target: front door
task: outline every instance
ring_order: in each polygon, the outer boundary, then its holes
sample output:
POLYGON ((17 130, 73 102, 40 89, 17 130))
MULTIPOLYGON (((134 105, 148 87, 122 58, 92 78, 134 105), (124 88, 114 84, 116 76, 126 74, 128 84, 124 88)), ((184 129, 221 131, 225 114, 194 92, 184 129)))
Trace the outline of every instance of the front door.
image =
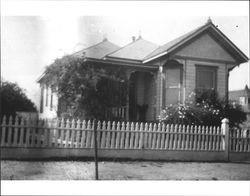
POLYGON ((166 71, 165 86, 165 105, 176 104, 180 102, 181 102, 181 95, 182 77, 181 66, 174 66, 172 67, 166 67, 166 71))

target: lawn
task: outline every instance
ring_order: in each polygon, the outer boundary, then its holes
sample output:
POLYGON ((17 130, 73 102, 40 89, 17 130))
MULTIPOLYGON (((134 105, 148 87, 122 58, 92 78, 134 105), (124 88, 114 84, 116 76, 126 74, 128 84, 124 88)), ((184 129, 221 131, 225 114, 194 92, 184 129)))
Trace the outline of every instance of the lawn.
MULTIPOLYGON (((127 161, 119 162, 105 161, 103 162, 99 162, 99 176, 101 180, 250 180, 250 163, 211 163, 203 162, 205 163, 189 162, 159 162, 127 161)), ((1 179, 4 180, 90 180, 94 179, 94 162, 88 161, 1 161, 1 179)))

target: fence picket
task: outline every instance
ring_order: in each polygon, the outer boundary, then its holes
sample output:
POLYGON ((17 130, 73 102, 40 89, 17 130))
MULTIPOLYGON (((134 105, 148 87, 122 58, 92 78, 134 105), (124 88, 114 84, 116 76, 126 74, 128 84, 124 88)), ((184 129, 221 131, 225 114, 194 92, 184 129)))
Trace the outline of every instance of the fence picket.
POLYGON ((178 125, 176 123, 174 126, 173 139, 173 150, 176 150, 177 148, 177 134, 176 134, 178 129, 178 125))
POLYGON ((81 127, 80 120, 79 118, 76 123, 77 123, 76 130, 76 137, 75 146, 77 149, 80 145, 80 131, 81 127))
POLYGON ((86 122, 84 119, 82 123, 81 138, 81 148, 85 148, 86 146, 86 140, 85 142, 86 138, 86 128, 87 130, 86 126, 86 122))
POLYGON ((101 144, 100 137, 101 139, 101 121, 98 121, 97 126, 97 147, 100 148, 101 144))
POLYGON ((197 150, 200 150, 201 148, 201 126, 197 126, 197 150))
POLYGON ((70 138, 70 148, 74 148, 75 140, 75 134, 76 122, 74 118, 71 122, 70 138))
POLYGON ((148 136, 149 138, 148 133, 149 133, 148 128, 148 123, 145 123, 144 130, 146 132, 142 133, 144 134, 144 141, 143 145, 146 150, 149 146, 148 143, 148 136))
POLYGON ((24 145, 24 120, 22 117, 20 125, 20 132, 19 143, 19 147, 23 147, 24 145))
POLYGON ((177 137, 176 140, 177 138, 176 149, 178 149, 179 151, 180 147, 181 133, 181 125, 177 125, 177 132, 176 133, 177 137))
POLYGON ((239 146, 239 151, 242 152, 242 148, 243 144, 242 143, 242 139, 241 139, 243 135, 242 134, 242 130, 239 129, 239 140, 238 138, 239 146))
POLYGON ((170 129, 169 136, 170 134, 169 144, 169 148, 171 151, 174 147, 173 148, 174 144, 174 140, 173 142, 174 138, 174 134, 173 136, 174 132, 174 126, 175 125, 171 124, 170 129))
POLYGON ((226 150, 224 149, 225 145, 225 136, 222 132, 222 129, 219 130, 220 136, 220 144, 219 142, 220 146, 219 148, 221 152, 221 150, 226 150))
POLYGON ((186 132, 185 130, 186 135, 185 140, 185 150, 190 150, 191 148, 190 142, 191 144, 190 140, 189 142, 190 134, 191 131, 193 129, 189 127, 189 125, 186 126, 186 132))
POLYGON ((191 125, 191 129, 193 129, 194 137, 193 136, 194 139, 193 146, 192 150, 197 150, 197 133, 198 135, 197 129, 198 129, 196 125, 192 126, 194 125, 191 125))
POLYGON ((48 130, 45 125, 43 121, 42 120, 42 125, 44 134, 43 143, 43 147, 47 147, 48 145, 48 139, 49 135, 48 134, 48 130))
POLYGON ((126 132, 125 136, 126 134, 125 145, 125 149, 128 149, 129 147, 129 137, 130 133, 129 135, 130 125, 128 121, 126 124, 126 132))
POLYGON ((95 124, 94 126, 94 121, 92 121, 91 126, 91 141, 90 139, 91 143, 90 144, 91 148, 94 148, 95 137, 94 132, 94 128, 95 124))
POLYGON ((152 123, 149 123, 148 132, 148 139, 147 137, 148 141, 148 146, 147 146, 150 150, 152 147, 152 123))
POLYGON ((15 126, 14 131, 14 138, 12 146, 15 147, 17 146, 18 134, 19 130, 18 129, 19 123, 18 122, 18 118, 16 115, 15 121, 14 128, 15 126))
POLYGON ((59 143, 59 147, 62 148, 64 147, 65 140, 64 135, 65 137, 65 129, 63 129, 67 127, 66 126, 64 123, 64 119, 63 118, 59 121, 58 128, 59 128, 58 133, 59 131, 58 139, 59 143))
POLYGON ((29 147, 30 145, 30 133, 31 119, 27 119, 26 124, 27 127, 26 132, 25 147, 29 147))
POLYGON ((160 128, 161 126, 161 130, 160 130, 162 134, 161 135, 160 147, 158 148, 163 149, 164 149, 165 143, 165 139, 166 133, 165 124, 163 123, 161 123, 160 128))
POLYGON ((130 137, 129 148, 132 149, 134 148, 134 122, 131 123, 130 131, 131 133, 130 132, 130 137))
POLYGON ((143 127, 143 123, 140 123, 140 127, 139 128, 140 132, 139 137, 139 149, 145 148, 144 147, 144 138, 143 127))
POLYGON ((90 119, 87 123, 87 133, 86 133, 87 135, 86 138, 87 136, 86 141, 86 148, 90 148, 91 146, 91 123, 90 119))
POLYGON ((124 149, 125 147, 125 140, 124 142, 125 136, 125 131, 124 133, 125 129, 125 122, 122 122, 121 133, 120 147, 120 149, 124 149))
POLYGON ((169 136, 170 128, 169 124, 167 124, 165 132, 165 140, 164 149, 169 149, 169 140, 170 134, 169 136))
POLYGON ((157 135, 156 131, 156 127, 154 122, 153 126, 150 122, 149 129, 152 134, 151 141, 151 145, 150 149, 155 149, 156 139, 156 133, 157 135), (150 127, 151 125, 151 129, 150 127))
POLYGON ((36 145, 36 136, 35 121, 33 120, 31 120, 31 133, 30 131, 31 135, 31 147, 35 147, 36 145))
POLYGON ((116 130, 117 132, 116 143, 116 147, 114 148, 119 149, 120 147, 120 133, 121 135, 120 130, 120 121, 119 123, 118 121, 116 130))
POLYGON ((204 129, 204 148, 202 149, 207 150, 208 150, 208 142, 207 144, 208 138, 208 134, 207 136, 208 132, 208 126, 205 126, 204 129))
POLYGON ((216 142, 217 146, 217 151, 220 151, 220 148, 221 144, 220 146, 221 140, 220 128, 218 126, 217 128, 217 138, 216 142))
POLYGON ((116 125, 114 121, 113 120, 112 126, 111 139, 111 148, 114 149, 115 147, 115 142, 116 136, 115 138, 116 134, 116 125))
POLYGON ((68 118, 66 121, 66 129, 65 144, 65 148, 68 148, 69 146, 69 142, 70 132, 71 124, 70 126, 70 121, 68 118))
POLYGON ((160 149, 161 147, 161 139, 163 135, 164 134, 159 133, 161 132, 161 123, 158 123, 157 130, 157 136, 156 145, 156 149, 160 149))
POLYGON ((205 145, 205 127, 203 124, 201 131, 201 145, 199 146, 201 146, 200 150, 204 150, 205 148, 204 149, 205 145))
POLYGON ((139 132, 138 134, 139 129, 139 125, 138 122, 136 122, 135 127, 135 132, 136 130, 135 136, 134 149, 138 149, 138 148, 139 140, 138 142, 139 138, 139 132))
POLYGON ((12 128, 13 126, 13 121, 12 116, 10 116, 8 124, 7 139, 7 145, 8 147, 11 146, 12 142, 12 138, 13 132, 12 128))
POLYGON ((209 129, 209 133, 208 146, 208 150, 210 150, 211 152, 212 148, 212 138, 213 130, 211 125, 209 129))
POLYGON ((104 121, 102 125, 101 141, 101 148, 105 148, 106 138, 106 122, 104 121))
POLYGON ((216 151, 217 151, 217 128, 215 125, 213 128, 213 135, 214 133, 213 140, 213 147, 214 145, 213 150, 216 151))
POLYGON ((107 124, 107 129, 108 131, 106 135, 106 138, 105 147, 108 148, 110 147, 110 137, 111 123, 109 120, 107 124))
POLYGON ((4 116, 2 122, 2 127, 1 142, 1 147, 5 146, 5 144, 6 142, 5 143, 6 139, 5 141, 6 133, 6 124, 7 126, 6 121, 6 116, 4 116))
POLYGON ((36 133, 36 141, 37 141, 35 146, 37 147, 41 147, 42 145, 42 139, 43 141, 42 134, 42 124, 40 119, 35 126, 36 128, 35 127, 36 133))

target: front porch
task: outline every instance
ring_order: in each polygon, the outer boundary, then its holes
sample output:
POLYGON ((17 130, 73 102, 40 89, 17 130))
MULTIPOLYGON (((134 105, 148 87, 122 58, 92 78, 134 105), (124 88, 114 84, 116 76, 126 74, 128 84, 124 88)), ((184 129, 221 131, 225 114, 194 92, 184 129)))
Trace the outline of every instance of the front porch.
MULTIPOLYGON (((116 106, 107 108, 105 112, 105 119, 111 120, 132 121, 136 121, 140 122, 151 121, 155 120, 155 116, 156 90, 156 73, 148 71, 134 70, 128 70, 127 75, 128 82, 127 87, 126 99, 124 101, 120 101, 116 106)), ((120 83, 121 86, 124 85, 120 83)), ((120 87, 120 91, 122 88, 120 87)))

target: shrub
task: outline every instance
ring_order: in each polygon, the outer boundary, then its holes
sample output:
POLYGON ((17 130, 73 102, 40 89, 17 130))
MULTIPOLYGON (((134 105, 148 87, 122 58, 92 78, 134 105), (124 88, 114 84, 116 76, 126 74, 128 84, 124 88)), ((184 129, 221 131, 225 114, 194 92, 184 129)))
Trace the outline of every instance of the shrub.
POLYGON ((25 95, 24 90, 19 87, 16 83, 12 83, 7 81, 3 81, 1 85, 0 91, 1 97, 1 117, 4 115, 8 116, 13 115, 11 116, 15 116, 17 111, 32 112, 36 112, 37 110, 33 102, 25 95))
POLYGON ((205 125, 220 126, 222 118, 228 118, 230 123, 229 125, 232 127, 236 126, 237 127, 246 120, 246 114, 242 110, 240 105, 234 104, 230 102, 226 104, 225 100, 220 99, 215 91, 197 91, 192 95, 195 96, 195 101, 188 101, 182 105, 181 103, 174 105, 170 105, 163 109, 160 115, 159 120, 166 123, 173 124, 190 124, 205 125))

